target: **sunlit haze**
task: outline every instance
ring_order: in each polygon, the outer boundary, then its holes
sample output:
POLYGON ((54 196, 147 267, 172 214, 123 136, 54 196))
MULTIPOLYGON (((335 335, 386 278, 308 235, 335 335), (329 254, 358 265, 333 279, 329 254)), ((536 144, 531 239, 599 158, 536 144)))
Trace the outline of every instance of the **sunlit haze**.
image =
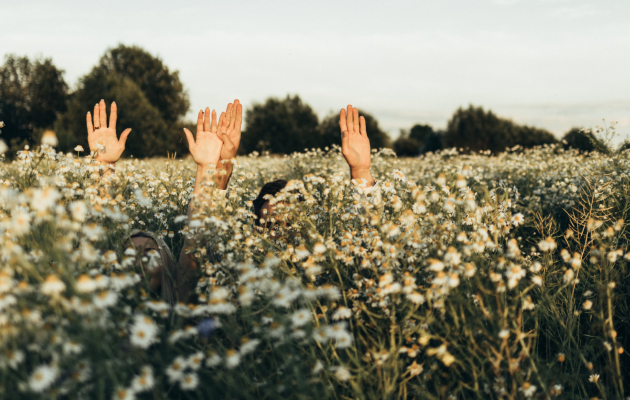
POLYGON ((72 86, 96 64, 106 50, 119 44, 137 45, 160 57, 171 70, 178 70, 191 99, 189 118, 201 107, 223 108, 228 101, 238 97, 247 106, 270 97, 297 94, 322 117, 350 103, 372 113, 392 137, 416 123, 427 123, 442 129, 456 108, 470 104, 480 105, 517 122, 548 129, 559 136, 574 126, 591 127, 618 120, 618 133, 630 135, 630 2, 615 0, 574 0, 340 1, 252 1, 230 2, 187 1, 15 1, 1 0, 0 55, 10 54, 51 57, 56 65, 66 71, 65 80, 72 86))

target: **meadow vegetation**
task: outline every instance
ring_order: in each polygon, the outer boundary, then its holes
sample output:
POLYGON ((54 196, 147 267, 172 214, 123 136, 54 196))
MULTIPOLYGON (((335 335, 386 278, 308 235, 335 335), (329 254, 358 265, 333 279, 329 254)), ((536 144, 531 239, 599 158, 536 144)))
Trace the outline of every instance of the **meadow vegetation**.
POLYGON ((530 149, 514 148, 495 157, 485 153, 459 154, 454 148, 412 159, 397 159, 391 150, 373 151, 372 172, 380 188, 366 195, 352 185, 338 147, 275 157, 254 153, 237 159, 227 195, 207 185, 192 218, 185 217, 193 189, 196 165, 191 160, 157 159, 120 161, 114 174, 103 175, 99 164, 83 152, 57 153, 45 136, 42 147, 23 151, 0 168, 0 398, 144 399, 177 398, 268 399, 419 399, 626 398, 630 382, 627 355, 629 324, 628 218, 630 182, 628 152, 582 154, 554 145, 530 149), (148 275, 159 253, 138 254, 128 239, 133 229, 157 232, 177 255, 188 237, 197 243, 190 251, 203 271, 193 304, 170 304, 151 291, 148 275), (263 183, 280 177, 291 181, 272 201, 279 210, 270 227, 255 228, 251 204, 263 183))

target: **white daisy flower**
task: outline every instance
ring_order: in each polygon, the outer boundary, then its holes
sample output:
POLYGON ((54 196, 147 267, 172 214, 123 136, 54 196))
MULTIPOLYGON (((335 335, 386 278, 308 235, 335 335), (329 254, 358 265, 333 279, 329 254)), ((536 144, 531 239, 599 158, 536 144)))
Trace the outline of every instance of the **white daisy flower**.
POLYGON ((344 367, 340 366, 338 367, 337 367, 335 371, 335 375, 336 379, 342 382, 348 381, 352 376, 349 370, 344 367))
POLYGON ((332 319, 336 321, 342 319, 347 319, 352 317, 352 310, 348 308, 343 306, 339 306, 335 312, 333 314, 332 319))
POLYGON ((57 296, 66 289, 66 285, 54 274, 49 274, 45 281, 41 286, 40 291, 44 294, 53 297, 57 296))
POLYGON ((58 375, 58 368, 47 365, 41 365, 36 367, 29 379, 28 383, 31 390, 35 392, 42 392, 50 387, 56 379, 58 375))
POLYGON ((199 383, 199 379, 196 373, 188 373, 183 375, 179 381, 181 389, 184 390, 193 390, 197 387, 199 383))

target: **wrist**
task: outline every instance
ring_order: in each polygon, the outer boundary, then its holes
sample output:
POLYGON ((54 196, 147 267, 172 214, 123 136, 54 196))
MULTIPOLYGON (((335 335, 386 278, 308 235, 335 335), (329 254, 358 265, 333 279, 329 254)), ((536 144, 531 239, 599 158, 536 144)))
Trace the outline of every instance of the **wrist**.
POLYGON ((369 168, 351 168, 350 170, 351 174, 351 178, 360 182, 364 179, 367 184, 367 187, 372 187, 375 183, 375 181, 372 176, 369 168))
POLYGON ((203 183, 207 178, 207 169, 209 165, 197 164, 196 175, 195 187, 194 191, 195 195, 200 193, 202 189, 203 183))

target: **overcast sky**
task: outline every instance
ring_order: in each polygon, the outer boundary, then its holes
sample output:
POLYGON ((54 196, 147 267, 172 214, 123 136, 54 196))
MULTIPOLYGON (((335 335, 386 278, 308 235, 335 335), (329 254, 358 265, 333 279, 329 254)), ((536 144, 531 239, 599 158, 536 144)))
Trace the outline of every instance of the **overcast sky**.
POLYGON ((11 54, 51 57, 56 65, 66 71, 65 80, 72 86, 93 67, 106 50, 120 43, 139 46, 160 57, 171 70, 178 70, 192 102, 189 117, 204 106, 220 109, 237 97, 247 106, 271 96, 298 94, 322 117, 350 103, 372 113, 394 138, 402 128, 425 122, 442 129, 456 108, 470 104, 480 105, 517 122, 545 128, 559 135, 573 126, 592 127, 606 121, 618 121, 618 133, 630 136, 630 0, 535 0, 287 1, 134 1, 0 0, 0 55, 11 54))

